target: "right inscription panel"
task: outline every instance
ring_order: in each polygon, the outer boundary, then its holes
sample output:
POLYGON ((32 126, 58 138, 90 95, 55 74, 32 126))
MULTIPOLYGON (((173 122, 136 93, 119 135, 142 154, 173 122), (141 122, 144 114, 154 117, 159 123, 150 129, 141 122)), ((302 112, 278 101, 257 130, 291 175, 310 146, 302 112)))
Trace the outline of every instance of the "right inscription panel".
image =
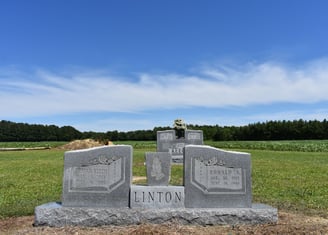
POLYGON ((210 162, 204 161, 203 157, 196 157, 192 159, 191 168, 193 171, 191 182, 194 186, 198 187, 201 190, 206 194, 242 194, 246 194, 245 188, 246 172, 241 168, 234 168, 224 167, 225 163, 218 163, 218 158, 213 157, 210 162))
POLYGON ((206 208, 215 207, 237 207, 251 207, 252 200, 251 189, 251 178, 250 173, 251 168, 250 155, 246 153, 233 152, 225 151, 207 146, 190 145, 185 147, 184 181, 185 191, 185 206, 193 208, 202 207, 206 208))

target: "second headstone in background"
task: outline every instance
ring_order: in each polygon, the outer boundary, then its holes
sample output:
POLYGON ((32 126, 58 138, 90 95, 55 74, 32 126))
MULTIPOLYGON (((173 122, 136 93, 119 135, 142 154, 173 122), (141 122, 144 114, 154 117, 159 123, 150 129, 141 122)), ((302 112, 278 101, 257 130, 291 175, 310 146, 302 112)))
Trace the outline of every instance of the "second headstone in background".
POLYGON ((146 164, 147 172, 147 182, 149 186, 166 186, 169 184, 171 168, 171 156, 169 153, 165 152, 146 152, 145 155, 146 164))
POLYGON ((190 144, 195 145, 203 145, 203 132, 200 130, 184 130, 184 137, 182 138, 177 138, 176 135, 175 130, 167 130, 163 131, 157 131, 157 151, 160 152, 168 152, 172 157, 172 162, 177 163, 183 163, 183 150, 185 146, 190 144))

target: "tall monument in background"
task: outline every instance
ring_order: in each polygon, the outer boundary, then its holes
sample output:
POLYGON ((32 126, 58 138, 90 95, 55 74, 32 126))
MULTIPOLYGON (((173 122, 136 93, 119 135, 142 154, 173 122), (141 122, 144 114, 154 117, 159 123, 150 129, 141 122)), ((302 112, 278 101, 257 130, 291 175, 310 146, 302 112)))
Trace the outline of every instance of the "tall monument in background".
POLYGON ((157 131, 157 152, 168 152, 171 154, 173 163, 183 163, 183 150, 185 146, 190 144, 195 145, 203 145, 203 134, 202 130, 188 130, 186 125, 182 119, 175 119, 173 126, 173 130, 157 131))

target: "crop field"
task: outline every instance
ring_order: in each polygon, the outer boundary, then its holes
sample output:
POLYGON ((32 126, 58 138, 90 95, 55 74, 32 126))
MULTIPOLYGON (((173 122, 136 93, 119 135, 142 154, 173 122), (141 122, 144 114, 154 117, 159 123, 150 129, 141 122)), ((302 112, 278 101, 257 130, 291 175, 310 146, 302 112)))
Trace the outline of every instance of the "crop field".
MULTIPOLYGON (((242 151, 251 153, 252 159, 252 180, 253 202, 266 203, 285 211, 290 211, 310 215, 317 215, 328 218, 328 141, 281 141, 261 142, 251 141, 249 142, 206 142, 207 145, 232 150, 242 151)), ((61 200, 64 150, 54 148, 65 142, 50 142, 51 149, 43 150, 0 152, 0 219, 33 214, 35 206, 48 202, 61 200)), ((134 148, 133 176, 145 176, 144 152, 156 151, 156 142, 152 141, 141 142, 137 141, 116 142, 115 144, 131 144, 134 148)), ((183 166, 173 165, 171 175, 171 185, 183 185, 183 166)), ((40 143, 19 143, 0 143, 0 147, 20 147, 24 146, 41 147, 40 143)), ((142 184, 146 182, 141 180, 135 183, 142 184)))
POLYGON ((215 141, 207 141, 206 144, 215 147, 219 148, 234 149, 249 149, 262 150, 285 151, 310 152, 328 152, 328 140, 296 140, 294 141, 215 141))

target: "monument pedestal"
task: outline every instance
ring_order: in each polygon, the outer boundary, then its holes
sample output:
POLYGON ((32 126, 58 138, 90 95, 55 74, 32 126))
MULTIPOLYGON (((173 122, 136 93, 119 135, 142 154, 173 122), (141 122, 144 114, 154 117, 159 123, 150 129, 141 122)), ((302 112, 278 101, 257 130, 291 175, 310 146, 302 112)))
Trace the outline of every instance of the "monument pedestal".
POLYGON ((261 204, 253 204, 251 208, 181 208, 159 209, 151 209, 111 208, 68 207, 64 207, 59 203, 54 202, 41 205, 35 208, 35 226, 49 226, 53 227, 72 226, 92 226, 115 225, 129 225, 145 223, 159 224, 167 222, 173 222, 188 225, 222 225, 255 224, 276 223, 278 219, 278 214, 277 209, 267 205, 261 204))

